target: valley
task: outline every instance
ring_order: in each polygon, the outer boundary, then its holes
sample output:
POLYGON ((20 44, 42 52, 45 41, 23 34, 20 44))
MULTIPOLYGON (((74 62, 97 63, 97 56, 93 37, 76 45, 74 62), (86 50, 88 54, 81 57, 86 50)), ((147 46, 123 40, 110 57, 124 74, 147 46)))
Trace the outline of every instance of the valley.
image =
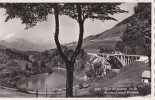
MULTIPOLYGON (((146 83, 142 82, 142 76, 143 72, 152 70, 149 65, 148 57, 144 55, 140 55, 139 52, 141 53, 140 48, 137 49, 138 53, 128 54, 118 51, 116 46, 118 42, 123 40, 121 38, 125 31, 127 25, 134 16, 130 16, 130 17, 126 19, 119 23, 111 29, 105 31, 96 35, 92 35, 85 38, 83 40, 82 48, 75 62, 74 67, 74 85, 73 92, 76 98, 77 97, 123 97, 121 96, 128 97, 139 96, 139 89, 143 89, 143 85, 149 86, 148 87, 147 95, 150 94, 150 82, 146 83), (134 86, 137 90, 132 94, 125 92, 121 95, 114 92, 114 94, 104 94, 105 91, 104 88, 133 88, 134 86), (142 60, 140 56, 144 56, 142 60), (132 56, 137 56, 133 59, 132 56), (129 54, 132 57, 128 57, 129 54)), ((65 97, 66 73, 65 61, 60 57, 59 53, 54 44, 37 45, 24 40, 25 39, 20 39, 12 42, 0 41, 0 84, 1 94, 0 96, 6 97, 7 92, 12 97, 28 97, 38 97, 36 96, 45 97, 48 93, 48 97, 65 97), (46 88, 50 88, 49 90, 46 88)), ((61 46, 64 53, 68 57, 70 57, 74 51, 74 49, 78 42, 73 42, 61 46)), ((149 75, 149 81, 151 78, 149 75)), ((111 92, 110 90, 105 92, 111 92)))

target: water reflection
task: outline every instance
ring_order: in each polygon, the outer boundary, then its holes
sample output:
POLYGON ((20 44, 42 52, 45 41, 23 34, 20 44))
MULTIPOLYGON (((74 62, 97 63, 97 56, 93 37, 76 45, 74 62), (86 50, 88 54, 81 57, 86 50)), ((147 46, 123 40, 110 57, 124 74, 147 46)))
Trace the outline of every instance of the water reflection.
MULTIPOLYGON (((24 88, 30 90, 35 90, 33 91, 40 90, 45 90, 47 85, 47 89, 50 90, 56 88, 64 88, 66 85, 66 77, 58 73, 53 73, 50 75, 36 75, 29 77, 28 77, 17 82, 17 86, 20 88, 24 88)), ((75 82, 74 80, 74 84, 78 84, 78 83, 77 79, 75 82)))

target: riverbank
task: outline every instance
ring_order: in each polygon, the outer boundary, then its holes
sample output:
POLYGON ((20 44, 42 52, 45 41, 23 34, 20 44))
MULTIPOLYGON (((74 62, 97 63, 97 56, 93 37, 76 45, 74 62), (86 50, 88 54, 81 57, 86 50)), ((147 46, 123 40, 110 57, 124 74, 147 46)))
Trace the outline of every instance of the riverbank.
POLYGON ((6 89, 2 89, 2 87, 0 87, 0 97, 4 97, 8 98, 11 97, 16 98, 20 98, 24 97, 24 98, 37 97, 35 95, 26 93, 13 90, 6 89))

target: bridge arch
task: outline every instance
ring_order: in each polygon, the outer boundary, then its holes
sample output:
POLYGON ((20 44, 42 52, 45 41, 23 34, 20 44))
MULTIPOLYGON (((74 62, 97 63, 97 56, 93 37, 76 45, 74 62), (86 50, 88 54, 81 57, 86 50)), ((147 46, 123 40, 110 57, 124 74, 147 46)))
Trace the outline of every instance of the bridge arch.
POLYGON ((114 55, 112 55, 108 57, 114 57, 121 63, 122 67, 125 66, 125 63, 118 57, 114 55))
POLYGON ((123 62, 122 61, 120 58, 115 55, 107 55, 97 54, 97 56, 102 57, 106 56, 106 59, 104 61, 105 63, 108 59, 109 60, 110 57, 115 57, 121 64, 123 66, 126 64, 123 62))
MULTIPOLYGON (((123 67, 125 65, 124 62, 122 62, 120 58, 116 56, 112 55, 111 55, 105 59, 105 61, 109 60, 113 60, 109 57, 113 57, 117 59, 122 66, 123 67)), ((115 61, 114 63, 116 64, 115 61)))

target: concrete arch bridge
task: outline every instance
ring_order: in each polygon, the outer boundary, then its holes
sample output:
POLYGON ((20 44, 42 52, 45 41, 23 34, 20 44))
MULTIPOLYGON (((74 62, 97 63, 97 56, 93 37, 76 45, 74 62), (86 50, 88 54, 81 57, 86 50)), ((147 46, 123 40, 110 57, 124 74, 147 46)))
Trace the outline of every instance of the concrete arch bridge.
POLYGON ((148 60, 148 57, 143 55, 133 55, 119 54, 113 54, 99 53, 88 53, 89 55, 93 55, 99 57, 103 57, 109 59, 110 57, 114 57, 116 59, 116 63, 119 62, 123 65, 122 66, 128 65, 129 64, 135 61, 140 60, 138 61, 148 60))

